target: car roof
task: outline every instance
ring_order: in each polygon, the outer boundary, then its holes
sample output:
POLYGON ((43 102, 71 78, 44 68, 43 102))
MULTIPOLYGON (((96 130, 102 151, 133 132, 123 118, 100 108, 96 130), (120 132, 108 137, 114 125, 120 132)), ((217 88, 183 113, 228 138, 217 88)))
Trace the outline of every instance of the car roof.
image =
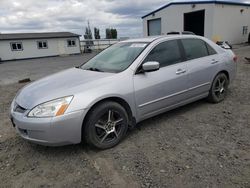
POLYGON ((129 39, 121 42, 141 42, 150 43, 152 42, 161 39, 159 40, 170 39, 186 38, 203 38, 201 37, 196 35, 184 34, 168 34, 170 35, 165 35, 153 36, 141 38, 133 39, 129 39))
POLYGON ((148 37, 141 38, 129 39, 121 42, 143 42, 148 43, 152 42, 157 39, 162 38, 162 36, 152 36, 148 37))

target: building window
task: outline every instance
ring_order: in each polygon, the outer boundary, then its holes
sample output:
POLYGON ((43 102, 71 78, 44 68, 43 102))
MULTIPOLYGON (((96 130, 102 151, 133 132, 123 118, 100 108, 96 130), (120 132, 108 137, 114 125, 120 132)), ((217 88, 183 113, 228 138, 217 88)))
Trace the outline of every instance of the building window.
POLYGON ((11 50, 14 51, 22 51, 23 49, 22 43, 20 42, 12 42, 14 43, 10 43, 11 47, 11 50))
POLYGON ((37 44, 38 49, 47 49, 48 48, 47 41, 38 41, 37 44))
POLYGON ((75 47, 76 45, 76 40, 70 39, 71 40, 67 40, 68 47, 75 47))
POLYGON ((243 26, 243 35, 247 35, 248 33, 248 26, 243 26))

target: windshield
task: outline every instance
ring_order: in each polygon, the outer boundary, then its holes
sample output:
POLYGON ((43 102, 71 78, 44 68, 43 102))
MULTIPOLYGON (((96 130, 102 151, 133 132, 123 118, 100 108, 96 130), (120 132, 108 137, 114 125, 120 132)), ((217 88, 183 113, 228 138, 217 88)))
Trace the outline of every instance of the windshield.
POLYGON ((115 73, 121 72, 130 66, 133 62, 138 56, 146 47, 148 43, 141 43, 125 42, 121 42, 123 43, 118 43, 114 45, 113 45, 100 53, 96 56, 80 67, 85 70, 104 72, 108 72, 115 73))

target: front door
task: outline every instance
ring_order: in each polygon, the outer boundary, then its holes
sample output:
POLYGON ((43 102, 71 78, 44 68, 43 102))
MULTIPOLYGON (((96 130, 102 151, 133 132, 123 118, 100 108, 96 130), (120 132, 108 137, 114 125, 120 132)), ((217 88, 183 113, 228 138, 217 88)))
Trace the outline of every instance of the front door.
POLYGON ((66 43, 67 41, 62 40, 58 40, 58 50, 60 55, 62 55, 66 54, 66 48, 65 50, 66 43))
POLYGON ((145 59, 143 63, 150 61, 156 61, 160 63, 160 70, 152 72, 139 73, 134 75, 134 80, 135 98, 138 111, 137 110, 140 120, 148 117, 159 113, 165 110, 173 105, 177 104, 186 99, 185 96, 185 92, 187 89, 187 63, 183 62, 183 58, 179 46, 179 42, 176 40, 172 40, 170 41, 166 41, 159 44, 153 49, 145 59))

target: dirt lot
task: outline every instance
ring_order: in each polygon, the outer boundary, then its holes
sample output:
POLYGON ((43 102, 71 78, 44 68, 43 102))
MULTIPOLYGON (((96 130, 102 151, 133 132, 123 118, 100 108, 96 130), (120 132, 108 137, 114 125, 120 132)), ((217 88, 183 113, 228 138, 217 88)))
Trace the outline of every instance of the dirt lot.
POLYGON ((32 80, 36 80, 40 78, 68 68, 81 65, 89 59, 93 57, 96 53, 84 53, 86 54, 73 55, 60 57, 60 56, 53 57, 49 57, 33 59, 17 60, 0 62, 0 85, 6 85, 16 83, 20 80, 22 79, 29 78, 32 80))
POLYGON ((129 133, 126 139, 115 148, 103 151, 94 150, 83 144, 56 148, 45 147, 29 143, 20 138, 15 132, 10 123, 7 110, 12 99, 17 91, 24 85, 14 84, 0 87, 0 111, 0 187, 98 187, 102 188, 109 187, 223 187, 250 187, 250 65, 243 61, 243 57, 250 56, 250 47, 242 47, 235 50, 239 57, 237 78, 231 86, 227 99, 223 103, 212 105, 203 100, 147 120, 139 124, 137 128, 129 133))

